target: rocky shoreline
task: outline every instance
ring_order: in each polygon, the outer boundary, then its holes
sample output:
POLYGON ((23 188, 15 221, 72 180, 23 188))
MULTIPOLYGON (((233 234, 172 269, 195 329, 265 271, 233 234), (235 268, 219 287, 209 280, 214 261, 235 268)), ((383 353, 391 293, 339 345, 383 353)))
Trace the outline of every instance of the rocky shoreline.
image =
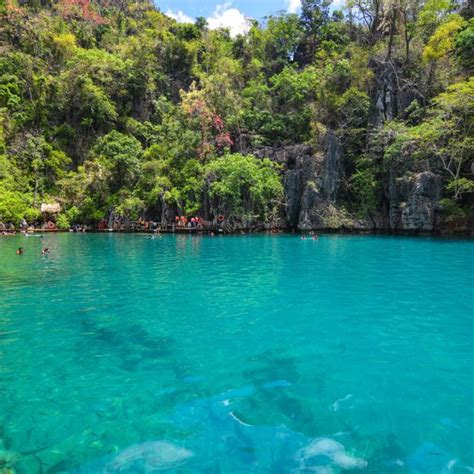
MULTIPOLYGON (((234 234, 265 231, 303 233, 312 231, 329 233, 369 233, 399 235, 474 235, 474 213, 464 218, 454 218, 443 212, 442 202, 446 179, 442 169, 427 160, 398 160, 382 164, 379 178, 381 185, 376 194, 376 205, 374 211, 362 213, 354 207, 353 200, 347 183, 350 175, 349 164, 345 161, 338 138, 334 132, 326 131, 317 146, 304 144, 267 146, 255 149, 242 147, 241 153, 252 154, 259 159, 269 159, 279 166, 284 192, 283 202, 279 205, 279 213, 266 223, 240 218, 224 219, 220 221, 206 193, 203 194, 200 215, 206 225, 198 227, 174 227, 175 219, 181 215, 179 209, 164 203, 158 204, 153 215, 142 216, 139 221, 153 224, 151 231, 158 228, 163 232, 194 232, 234 234)), ((75 223, 81 227, 86 227, 88 231, 105 231, 134 232, 146 230, 144 226, 121 215, 114 209, 110 209, 102 223, 75 223)), ((35 231, 55 230, 45 224, 35 231)), ((0 227, 0 232, 13 230, 11 225, 0 227)))
POLYGON ((449 220, 443 215, 441 203, 445 178, 439 169, 426 161, 395 162, 388 165, 382 182, 383 186, 377 196, 377 209, 372 215, 361 218, 355 216, 346 210, 350 205, 350 198, 344 188, 347 173, 339 145, 334 133, 328 132, 323 139, 319 151, 308 145, 299 145, 275 147, 265 147, 254 152, 259 158, 268 158, 282 166, 286 202, 285 217, 288 228, 303 231, 377 232, 389 233, 466 234, 474 234, 474 214, 465 219, 449 220))
POLYGON ((465 229, 457 231, 444 230, 426 231, 421 230, 417 231, 355 228, 343 228, 333 229, 329 228, 323 229, 296 230, 285 228, 272 228, 259 227, 257 228, 246 228, 230 230, 225 230, 217 228, 213 228, 199 229, 195 228, 191 229, 184 228, 172 230, 172 229, 147 230, 119 229, 108 229, 100 230, 92 228, 87 228, 80 231, 75 231, 71 229, 58 229, 54 230, 44 229, 31 229, 27 232, 16 230, 0 231, 0 237, 30 234, 85 233, 99 233, 140 234, 146 235, 169 234, 194 235, 255 235, 259 234, 280 235, 304 235, 312 232, 316 232, 320 235, 368 235, 389 236, 412 237, 434 237, 457 238, 474 238, 474 233, 472 229, 465 229))
MULTIPOLYGON (((284 189, 284 202, 281 206, 279 217, 268 223, 225 222, 224 233, 252 232, 257 229, 265 231, 301 232, 374 233, 397 235, 474 235, 474 213, 466 218, 454 219, 443 213, 442 200, 446 177, 437 164, 422 160, 395 161, 385 165, 380 178, 382 185, 376 196, 377 203, 375 211, 360 217, 357 210, 352 208, 352 199, 347 184, 349 172, 339 141, 335 133, 330 130, 323 134, 317 146, 304 144, 267 146, 255 149, 242 146, 239 152, 253 155, 260 159, 267 158, 279 165, 284 189)), ((202 213, 211 230, 220 230, 215 218, 208 199, 205 194, 202 199, 202 213)), ((160 213, 168 223, 173 221, 179 210, 166 206, 160 213)), ((113 209, 107 219, 110 228, 117 217, 113 209)))

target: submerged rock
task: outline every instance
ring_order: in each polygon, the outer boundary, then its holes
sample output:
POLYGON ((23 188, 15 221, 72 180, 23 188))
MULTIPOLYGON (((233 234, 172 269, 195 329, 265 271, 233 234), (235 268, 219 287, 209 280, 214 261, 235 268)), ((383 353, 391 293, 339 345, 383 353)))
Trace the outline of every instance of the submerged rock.
POLYGON ((367 462, 363 459, 354 457, 347 454, 343 445, 329 438, 316 438, 298 452, 296 457, 301 470, 308 470, 323 473, 328 473, 338 472, 334 469, 350 470, 366 468, 367 462))
MULTIPOLYGON (((177 407, 170 421, 182 428, 192 430, 195 434, 189 445, 196 455, 189 466, 194 472, 204 472, 208 469, 218 472, 258 472, 262 473, 285 472, 293 473, 310 471, 322 474, 335 474, 343 470, 363 469, 368 463, 364 460, 347 454, 343 445, 329 438, 320 438, 312 439, 283 425, 275 426, 259 426, 248 423, 244 415, 238 412, 236 405, 237 400, 255 394, 255 387, 248 386, 238 390, 233 390, 208 398, 203 398, 177 407)), ((263 385, 266 390, 287 385, 286 381, 277 380, 263 385)))
MULTIPOLYGON (((262 473, 287 472, 292 474, 310 472, 318 474, 341 474, 345 472, 400 472, 415 474, 448 474, 456 472, 470 472, 468 467, 461 464, 456 458, 432 443, 424 443, 408 458, 400 449, 393 449, 375 456, 364 448, 364 457, 357 456, 347 448, 349 438, 345 437, 343 442, 335 441, 334 436, 349 436, 349 433, 337 433, 329 437, 312 438, 281 425, 274 426, 254 425, 241 410, 244 399, 254 396, 260 390, 254 385, 249 385, 208 397, 200 398, 177 406, 165 423, 182 433, 186 433, 185 447, 163 440, 133 444, 119 452, 83 466, 72 472, 76 474, 135 474, 142 473, 151 474, 169 470, 181 472, 181 466, 188 472, 198 473, 219 472, 255 472, 262 473)), ((278 390, 290 384, 285 380, 279 379, 261 384, 261 390, 278 390)), ((351 398, 350 393, 336 402, 341 402, 351 398)), ((359 437, 357 449, 362 449, 359 437)))
POLYGON ((137 444, 124 449, 115 455, 84 466, 74 471, 75 474, 106 474, 113 473, 122 474, 143 473, 150 474, 161 471, 176 468, 184 464, 185 462, 195 454, 189 450, 165 441, 151 441, 137 444))
POLYGON ((160 470, 174 468, 184 463, 189 458, 193 456, 192 452, 186 449, 167 442, 159 441, 153 441, 134 445, 122 451, 113 458, 111 462, 106 465, 109 472, 126 472, 132 468, 143 467, 145 472, 152 472, 155 470, 160 470))
POLYGON ((430 442, 426 442, 419 447, 408 459, 407 462, 413 474, 430 474, 435 473, 444 474, 448 474, 452 472, 457 463, 457 459, 455 458, 438 446, 430 442))
POLYGON ((4 449, 0 447, 0 474, 4 472, 8 474, 11 472, 14 473, 13 466, 19 457, 18 453, 4 449))

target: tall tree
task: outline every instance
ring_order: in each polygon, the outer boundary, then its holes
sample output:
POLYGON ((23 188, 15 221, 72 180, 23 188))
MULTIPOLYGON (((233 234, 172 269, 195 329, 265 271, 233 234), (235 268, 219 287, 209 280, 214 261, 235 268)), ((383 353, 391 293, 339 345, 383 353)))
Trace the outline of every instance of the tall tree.
POLYGON ((332 1, 328 0, 302 0, 301 5, 300 23, 304 33, 302 40, 297 49, 296 58, 300 65, 305 65, 311 63, 314 59, 316 52, 321 43, 323 28, 328 22, 330 18, 330 12, 329 7, 332 1))

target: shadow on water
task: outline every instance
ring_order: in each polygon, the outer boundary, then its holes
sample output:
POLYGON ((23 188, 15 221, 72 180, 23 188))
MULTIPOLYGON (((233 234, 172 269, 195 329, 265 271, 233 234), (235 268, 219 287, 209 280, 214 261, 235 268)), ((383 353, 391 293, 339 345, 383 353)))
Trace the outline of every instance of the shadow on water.
POLYGON ((133 372, 139 368, 154 366, 173 354, 173 347, 174 343, 173 338, 166 336, 153 336, 138 323, 128 323, 125 331, 123 327, 118 328, 98 322, 92 318, 86 318, 81 320, 80 324, 83 332, 87 337, 78 342, 77 347, 77 352, 83 355, 85 350, 113 354, 119 357, 119 364, 120 368, 126 371, 133 372))
MULTIPOLYGON (((296 358, 285 354, 285 348, 280 350, 268 350, 258 355, 250 357, 245 365, 250 368, 243 371, 242 378, 258 389, 252 396, 247 398, 243 406, 238 409, 237 413, 245 420, 252 424, 284 424, 298 431, 307 432, 314 429, 317 424, 316 416, 305 402, 300 400, 294 391, 294 387, 302 382, 302 377, 298 371, 296 358)), ((318 387, 322 387, 322 381, 316 379, 313 384, 318 387)))

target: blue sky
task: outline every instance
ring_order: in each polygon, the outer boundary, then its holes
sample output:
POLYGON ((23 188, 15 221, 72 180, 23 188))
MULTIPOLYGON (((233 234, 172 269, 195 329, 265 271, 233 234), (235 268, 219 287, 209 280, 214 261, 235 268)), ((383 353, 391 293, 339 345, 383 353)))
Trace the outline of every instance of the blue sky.
POLYGON ((209 28, 214 29, 223 27, 229 29, 232 36, 248 31, 249 25, 248 18, 260 19, 268 15, 277 11, 283 10, 294 13, 298 11, 300 4, 300 0, 190 0, 155 0, 155 4, 164 12, 168 15, 174 18, 179 22, 190 22, 200 15, 207 18, 209 28))
MULTIPOLYGON (((208 24, 210 29, 214 29, 223 27, 229 29, 232 36, 248 31, 249 27, 249 18, 253 18, 259 20, 268 15, 282 10, 292 13, 297 13, 300 8, 300 0, 154 0, 157 7, 170 16, 174 18, 179 22, 192 22, 196 17, 201 16, 207 18, 208 24)), ((332 4, 332 8, 339 8, 344 4, 345 0, 333 0, 332 4)))
POLYGON ((186 15, 192 18, 199 16, 209 17, 213 15, 218 5, 228 5, 228 8, 234 8, 240 11, 243 15, 258 19, 280 10, 286 10, 290 7, 294 9, 298 2, 294 0, 232 0, 234 1, 218 0, 155 0, 155 4, 163 11, 182 12, 186 15))

